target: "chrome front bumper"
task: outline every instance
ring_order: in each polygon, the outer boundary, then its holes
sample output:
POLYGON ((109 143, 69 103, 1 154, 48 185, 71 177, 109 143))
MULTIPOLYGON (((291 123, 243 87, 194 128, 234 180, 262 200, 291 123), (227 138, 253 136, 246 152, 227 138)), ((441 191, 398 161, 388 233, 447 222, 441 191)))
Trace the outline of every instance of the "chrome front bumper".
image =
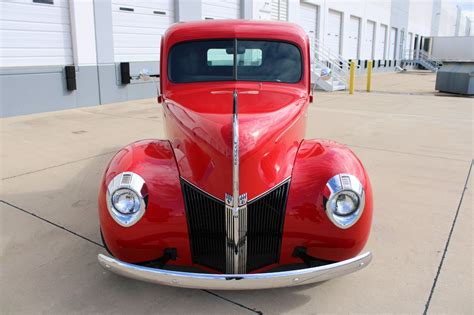
POLYGON ((333 278, 351 273, 366 267, 372 261, 372 254, 368 252, 344 261, 322 266, 289 271, 268 273, 252 274, 211 274, 182 272, 157 269, 126 263, 102 254, 98 255, 99 263, 105 268, 117 274, 134 279, 165 285, 179 287, 199 289, 224 290, 237 290, 266 289, 301 285, 324 281, 333 278))

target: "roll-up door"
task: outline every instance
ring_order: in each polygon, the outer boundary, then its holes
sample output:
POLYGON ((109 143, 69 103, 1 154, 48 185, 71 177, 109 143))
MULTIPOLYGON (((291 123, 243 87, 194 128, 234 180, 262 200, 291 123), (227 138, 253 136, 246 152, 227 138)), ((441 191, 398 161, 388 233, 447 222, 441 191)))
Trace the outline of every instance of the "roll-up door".
POLYGON ((313 61, 314 55, 314 50, 315 46, 314 43, 317 37, 318 32, 317 27, 318 8, 317 6, 305 3, 301 3, 300 10, 300 16, 299 23, 301 27, 305 30, 308 35, 311 45, 312 49, 311 50, 311 58, 313 61))
POLYGON ((349 22, 349 26, 347 32, 348 36, 347 41, 347 56, 346 54, 347 59, 358 59, 359 57, 359 49, 360 27, 360 18, 353 16, 351 16, 349 22))
POLYGON ((26 0, 0 1, 0 67, 22 66, 73 65, 73 57, 69 8, 69 0, 57 0, 46 3, 38 3, 26 0))
POLYGON ((412 57, 413 59, 413 52, 412 48, 413 38, 413 34, 414 33, 410 32, 408 34, 408 41, 407 39, 405 47, 406 53, 405 58, 411 59, 412 57))
POLYGON ((366 25, 365 34, 364 47, 362 55, 362 59, 374 59, 374 55, 375 35, 375 22, 373 21, 368 20, 366 25))
POLYGON ((375 59, 384 60, 386 56, 385 54, 386 50, 387 36, 387 25, 381 24, 379 28, 376 37, 377 35, 376 54, 375 59))
POLYGON ((159 61, 161 37, 169 26, 174 22, 174 0, 138 0, 134 1, 122 0, 112 0, 113 33, 115 61, 118 62, 141 61, 159 61))
POLYGON ((220 1, 212 0, 202 0, 202 11, 203 19, 240 19, 240 0, 218 0, 220 1))
POLYGON ((332 52, 339 55, 341 46, 341 35, 342 17, 342 13, 334 10, 329 10, 327 26, 327 38, 326 36, 327 47, 332 52))
POLYGON ((270 8, 271 10, 271 18, 272 20, 281 21, 287 21, 288 19, 288 0, 271 0, 270 8))
POLYGON ((400 32, 399 49, 399 59, 403 59, 404 57, 404 53, 405 53, 404 49, 405 43, 405 33, 402 29, 400 32))
POLYGON ((390 41, 388 59, 394 60, 395 58, 396 60, 396 49, 397 33, 397 29, 393 27, 390 30, 390 41))

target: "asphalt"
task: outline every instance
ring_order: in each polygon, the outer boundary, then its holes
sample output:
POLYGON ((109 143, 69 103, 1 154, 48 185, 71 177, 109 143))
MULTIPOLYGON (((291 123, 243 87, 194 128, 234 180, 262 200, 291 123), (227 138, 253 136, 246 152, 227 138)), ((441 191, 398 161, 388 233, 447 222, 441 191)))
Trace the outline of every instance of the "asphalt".
POLYGON ((473 121, 474 99, 434 93, 435 74, 421 72, 397 74, 379 74, 374 76, 372 93, 364 93, 365 77, 358 77, 355 94, 317 92, 308 114, 308 138, 332 139, 346 144, 353 149, 365 165, 373 184, 375 208, 372 232, 366 248, 374 253, 374 260, 368 268, 353 274, 314 285, 261 291, 234 292, 180 289, 149 284, 123 278, 102 269, 96 261, 97 253, 105 253, 100 240, 96 202, 98 184, 107 162, 118 149, 128 143, 139 139, 164 137, 160 106, 152 99, 48 113, 1 119, 0 217, 0 314, 70 314, 112 313, 117 314, 253 314, 388 313, 473 314, 473 204, 472 195, 473 121))

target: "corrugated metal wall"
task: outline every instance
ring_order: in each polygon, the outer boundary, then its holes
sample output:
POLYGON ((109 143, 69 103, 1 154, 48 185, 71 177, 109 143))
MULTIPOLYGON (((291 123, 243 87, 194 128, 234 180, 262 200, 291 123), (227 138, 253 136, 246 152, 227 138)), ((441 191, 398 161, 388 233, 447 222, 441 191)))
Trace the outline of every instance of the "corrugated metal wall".
POLYGON ((238 19, 241 17, 240 0, 222 0, 218 1, 212 0, 202 0, 202 9, 203 19, 238 19))
POLYGON ((288 19, 288 0, 271 0, 271 18, 272 20, 281 21, 287 21, 288 19))
POLYGON ((327 30, 326 45, 329 50, 333 53, 338 55, 341 54, 342 26, 342 13, 338 11, 333 10, 329 10, 327 18, 327 30))
POLYGON ((360 36, 361 24, 361 18, 354 16, 350 16, 349 22, 349 26, 347 30, 348 34, 347 43, 344 44, 347 45, 346 58, 349 59, 358 59, 359 57, 360 36))
POLYGON ((380 24, 378 29, 377 32, 376 39, 377 37, 376 50, 375 59, 385 59, 385 54, 387 42, 387 25, 381 24, 380 24))
POLYGON ((145 61, 159 61, 161 37, 169 26, 174 22, 174 0, 112 0, 112 9, 113 31, 115 62, 122 62, 145 61))
MULTIPOLYGON (((315 48, 315 41, 318 35, 318 26, 317 22, 318 14, 318 7, 315 5, 305 3, 301 3, 300 8, 300 12, 299 25, 305 30, 308 35, 312 48, 315 48)), ((315 59, 314 58, 314 49, 311 49, 311 60, 315 59)))
POLYGON ((68 0, 54 0, 54 4, 35 3, 31 0, 0 0, 0 67, 21 66, 34 66, 65 65, 73 63, 73 54, 71 36, 71 31, 69 9, 69 4, 68 0))
POLYGON ((365 32, 365 39, 363 47, 363 51, 361 55, 363 60, 364 59, 374 59, 375 41, 376 23, 373 21, 367 20, 367 22, 365 32))

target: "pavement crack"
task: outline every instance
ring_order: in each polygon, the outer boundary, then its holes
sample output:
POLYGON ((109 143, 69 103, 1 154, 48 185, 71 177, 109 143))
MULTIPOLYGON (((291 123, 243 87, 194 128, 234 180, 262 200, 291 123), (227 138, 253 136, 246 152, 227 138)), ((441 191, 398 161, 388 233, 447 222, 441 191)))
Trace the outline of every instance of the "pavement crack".
POLYGON ((6 180, 23 176, 51 169, 59 167, 80 162, 99 157, 115 153, 117 151, 110 151, 112 152, 107 152, 92 156, 87 157, 80 159, 71 161, 56 165, 50 166, 40 169, 23 173, 7 177, 1 178, 1 180, 6 180))
POLYGON ((32 216, 38 219, 50 224, 67 232, 71 234, 89 242, 102 248, 104 248, 104 246, 103 245, 92 240, 69 229, 42 217, 30 211, 24 209, 8 202, 3 200, 0 200, 0 202, 13 208, 23 212, 32 216))
POLYGON ((215 293, 211 291, 205 289, 201 291, 203 291, 216 297, 231 303, 245 309, 257 314, 263 315, 263 312, 255 309, 253 308, 248 307, 244 305, 234 301, 222 296, 215 293))
POLYGON ((469 180, 474 160, 471 160, 471 162, 462 192, 460 198, 454 218, 450 229, 441 260, 438 267, 437 272, 433 281, 433 285, 432 285, 428 299, 425 305, 425 308, 423 314, 426 315, 428 312, 431 300, 440 274, 444 263, 450 242, 454 229, 459 213, 465 193, 467 189, 467 185, 469 180))

